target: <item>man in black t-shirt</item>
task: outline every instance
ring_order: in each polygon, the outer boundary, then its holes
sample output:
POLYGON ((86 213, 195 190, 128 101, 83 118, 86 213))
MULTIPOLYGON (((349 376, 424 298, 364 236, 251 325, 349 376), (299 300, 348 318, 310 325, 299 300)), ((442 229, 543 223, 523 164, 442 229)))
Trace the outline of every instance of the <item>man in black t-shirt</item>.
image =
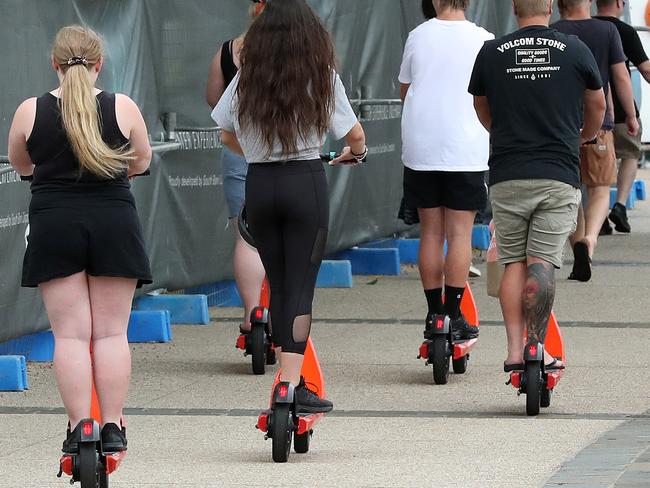
MULTIPOLYGON (((574 256, 574 266, 569 278, 584 282, 592 279, 591 259, 595 251, 599 234, 609 212, 610 196, 610 186, 616 182, 617 173, 613 131, 614 127, 613 110, 609 109, 606 114, 595 144, 584 146, 580 151, 581 174, 582 182, 587 188, 588 201, 584 213, 580 212, 577 229, 571 238, 574 256)), ((591 18, 592 0, 558 0, 562 20, 550 26, 563 33, 576 36, 586 44, 592 52, 597 62, 604 85, 604 90, 608 100, 608 107, 612 107, 609 82, 610 78, 614 81, 626 114, 625 121, 628 133, 633 136, 638 133, 639 127, 634 106, 634 101, 630 77, 625 66, 626 59, 618 32, 612 23, 591 18)))
MULTIPOLYGON (((553 9, 551 0, 514 0, 515 13, 521 29, 500 39, 486 42, 476 60, 468 92, 474 95, 477 115, 491 135, 492 153, 489 161, 491 194, 499 260, 506 267, 500 289, 500 298, 508 339, 508 355, 503 368, 510 371, 522 368, 525 326, 530 339, 544 342, 555 293, 554 269, 561 267, 566 240, 575 227, 580 196, 579 146, 596 137, 604 118, 605 100, 600 73, 591 51, 576 36, 567 36, 547 27, 553 9)), ((564 367, 548 356, 545 361, 551 367, 564 367)))
MULTIPOLYGON (((617 94, 617 85, 613 83, 612 95, 614 104, 615 126, 614 134, 616 155, 621 161, 618 171, 617 186, 617 201, 610 214, 610 218, 614 223, 617 231, 627 233, 631 231, 625 206, 636 177, 638 161, 641 155, 641 130, 637 136, 632 136, 626 131, 625 120, 626 114, 617 94)), ((650 61, 644 49, 638 34, 634 28, 619 19, 623 12, 625 4, 624 0, 597 0, 598 14, 595 18, 613 23, 620 35, 624 53, 628 59, 626 66, 629 74, 629 63, 634 64, 646 81, 650 83, 650 61)), ((637 119, 639 116, 638 107, 635 106, 637 119)))

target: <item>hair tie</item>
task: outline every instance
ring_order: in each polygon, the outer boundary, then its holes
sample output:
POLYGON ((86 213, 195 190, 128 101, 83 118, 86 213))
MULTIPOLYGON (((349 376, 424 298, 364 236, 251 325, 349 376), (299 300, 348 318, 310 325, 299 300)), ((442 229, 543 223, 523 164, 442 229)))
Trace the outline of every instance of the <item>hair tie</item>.
POLYGON ((72 66, 82 64, 85 66, 89 65, 88 64, 87 58, 84 56, 72 56, 67 62, 68 66, 72 66))

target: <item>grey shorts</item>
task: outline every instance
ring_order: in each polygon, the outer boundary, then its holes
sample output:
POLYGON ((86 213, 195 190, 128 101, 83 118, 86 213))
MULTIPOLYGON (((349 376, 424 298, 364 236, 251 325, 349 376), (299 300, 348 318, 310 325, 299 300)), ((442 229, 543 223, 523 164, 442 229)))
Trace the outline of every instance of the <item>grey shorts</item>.
POLYGON ((236 154, 224 147, 222 151, 222 171, 224 191, 228 208, 229 219, 237 216, 244 205, 245 199, 245 185, 248 168, 248 164, 243 156, 236 154))
MULTIPOLYGON (((630 159, 639 160, 641 156, 641 148, 642 126, 637 136, 632 136, 628 134, 626 124, 616 124, 614 131, 615 150, 617 159, 630 159)), ((641 121, 639 118, 639 123, 641 126, 641 121)))
POLYGON ((570 234, 575 231, 577 220, 577 212, 581 196, 580 190, 565 183, 553 180, 512 180, 493 185, 490 189, 490 195, 495 226, 499 263, 504 265, 524 261, 529 257, 538 257, 560 268, 562 264, 565 244, 570 234))

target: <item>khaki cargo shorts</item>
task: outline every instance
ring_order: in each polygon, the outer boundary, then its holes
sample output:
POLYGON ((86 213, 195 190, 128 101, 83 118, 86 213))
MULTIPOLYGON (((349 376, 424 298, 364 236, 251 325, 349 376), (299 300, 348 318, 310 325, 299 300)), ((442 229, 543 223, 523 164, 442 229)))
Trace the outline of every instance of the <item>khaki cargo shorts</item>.
POLYGON ((580 190, 565 183, 554 180, 530 180, 505 181, 494 185, 489 189, 495 227, 499 264, 508 264, 525 261, 529 257, 535 257, 545 260, 558 268, 562 266, 565 244, 568 238, 575 230, 577 222, 577 213, 581 195, 580 190))
POLYGON ((630 159, 639 160, 641 157, 641 148, 642 144, 641 140, 642 136, 642 127, 641 120, 638 119, 640 126, 639 134, 636 136, 629 135, 626 124, 616 124, 614 131, 614 137, 616 156, 619 159, 630 159))

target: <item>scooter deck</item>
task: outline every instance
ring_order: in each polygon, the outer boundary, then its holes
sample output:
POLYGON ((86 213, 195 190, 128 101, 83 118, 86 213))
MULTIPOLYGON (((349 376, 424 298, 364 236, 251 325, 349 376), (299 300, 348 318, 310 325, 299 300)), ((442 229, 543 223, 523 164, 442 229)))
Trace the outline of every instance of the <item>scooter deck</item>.
MULTIPOLYGON (((545 385, 546 389, 553 390, 561 380, 563 374, 563 370, 553 370, 545 373, 546 378, 545 385)), ((511 372, 510 377, 510 381, 513 387, 517 389, 521 389, 521 376, 524 371, 517 371, 515 372, 511 372)))
MULTIPOLYGON (((300 435, 310 432, 325 414, 321 413, 314 414, 298 414, 297 418, 298 422, 297 428, 295 434, 300 435)), ((264 432, 268 432, 268 417, 271 413, 271 411, 267 410, 258 417, 256 428, 264 432)))
MULTIPOLYGON (((104 464, 106 468, 106 473, 109 475, 117 470, 126 457, 127 453, 125 452, 118 452, 120 453, 107 454, 102 456, 104 464)), ((63 455, 60 460, 61 471, 69 476, 73 476, 73 467, 74 463, 72 455, 63 455)))

